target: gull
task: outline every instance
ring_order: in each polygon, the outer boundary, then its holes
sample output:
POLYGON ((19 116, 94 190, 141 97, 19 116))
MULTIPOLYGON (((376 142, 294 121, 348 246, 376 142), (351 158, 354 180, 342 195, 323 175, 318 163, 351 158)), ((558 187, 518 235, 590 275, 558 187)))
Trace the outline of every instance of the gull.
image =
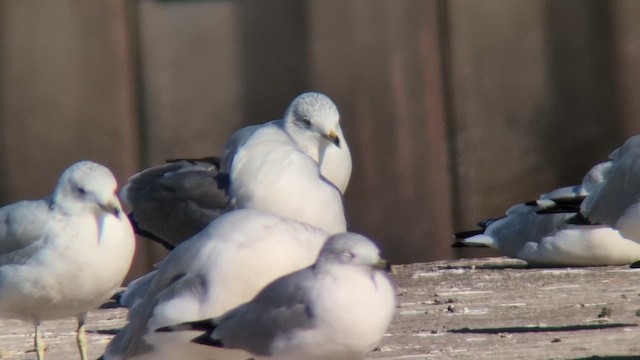
MULTIPOLYGON (((209 359, 217 352, 189 342, 197 333, 189 332, 168 334, 154 332, 159 328, 221 315, 228 310, 249 300, 267 284, 278 277, 305 267, 313 263, 328 236, 327 232, 307 224, 254 209, 238 209, 220 216, 194 237, 178 245, 144 281, 146 288, 141 290, 135 286, 127 290, 133 298, 138 297, 136 305, 130 308, 128 324, 112 339, 105 352, 104 359, 174 359, 178 358, 209 359)), ((220 358, 245 360, 250 356, 245 352, 219 349, 220 358)))
MULTIPOLYGON (((238 152, 248 154, 244 148, 247 143, 256 143, 256 138, 267 139, 272 136, 280 137, 280 142, 288 149, 273 161, 308 163, 308 160, 293 160, 304 155, 312 160, 314 166, 320 168, 320 174, 311 174, 337 189, 340 196, 347 189, 352 167, 350 151, 339 123, 339 112, 331 99, 322 93, 308 92, 296 97, 288 107, 282 119, 245 127, 238 130, 232 135, 226 144, 221 158, 181 159, 147 169, 131 177, 121 192, 122 199, 132 210, 132 218, 137 233, 162 242, 168 249, 194 235, 222 213, 238 208, 249 208, 257 204, 245 202, 248 198, 246 192, 239 197, 229 194, 230 178, 238 179, 248 172, 246 167, 236 168, 241 175, 232 173, 234 160, 238 152)), ((267 202, 262 201, 260 209, 298 218, 295 214, 300 205, 294 202, 289 209, 285 202, 277 209, 270 209, 275 201, 267 202)), ((258 183, 251 191, 258 190, 264 199, 271 183, 261 177, 244 180, 258 183)), ((260 173, 275 173, 286 164, 271 163, 260 167, 260 173)), ((315 223, 312 216, 306 215, 299 219, 321 227, 327 224, 315 223)), ((313 166, 302 164, 303 172, 314 173, 313 166)), ((261 151, 271 151, 274 147, 262 146, 261 151)), ((287 176, 294 176, 295 168, 291 168, 287 176)), ((281 193, 272 192, 272 197, 279 197, 281 193)))
POLYGON ((454 234, 460 240, 453 246, 484 246, 497 249, 507 256, 522 259, 533 265, 554 266, 592 266, 628 264, 640 259, 640 244, 627 238, 617 230, 605 224, 592 224, 579 213, 581 206, 604 181, 615 164, 611 161, 595 165, 585 176, 581 185, 560 188, 543 195, 536 201, 514 205, 508 209, 505 217, 485 220, 479 223, 481 230, 475 230, 454 234))
POLYGON ((44 345, 40 328, 41 321, 71 317, 78 319, 77 342, 82 360, 87 359, 84 325, 87 312, 108 300, 120 285, 128 271, 134 254, 134 233, 128 220, 121 210, 121 205, 115 194, 116 180, 107 168, 90 161, 82 161, 74 164, 63 172, 52 195, 42 200, 22 201, 0 208, 0 317, 29 321, 35 324, 35 346, 38 359, 44 359, 44 345))
POLYGON ((395 308, 395 298, 393 286, 383 270, 388 269, 386 261, 380 259, 378 247, 366 237, 352 233, 341 233, 328 239, 315 263, 309 267, 279 278, 268 285, 249 302, 239 306, 216 318, 162 328, 158 331, 176 331, 183 330, 207 332, 195 338, 192 342, 217 348, 245 349, 258 359, 266 358, 284 360, 302 359, 347 360, 361 358, 379 344, 392 319, 395 308))
POLYGON ((585 199, 580 208, 580 213, 591 222, 608 225, 616 229, 625 237, 640 242, 640 134, 629 139, 619 148, 613 151, 609 156, 612 164, 605 177, 585 199))

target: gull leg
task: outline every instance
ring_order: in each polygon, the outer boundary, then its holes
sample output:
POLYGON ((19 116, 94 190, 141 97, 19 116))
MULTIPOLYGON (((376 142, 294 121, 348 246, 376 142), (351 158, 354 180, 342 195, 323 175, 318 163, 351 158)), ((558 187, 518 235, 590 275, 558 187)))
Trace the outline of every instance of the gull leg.
POLYGON ((35 326, 35 334, 34 343, 37 355, 37 359, 40 360, 44 360, 44 353, 45 345, 43 339, 42 341, 42 336, 40 326, 40 321, 36 321, 35 326))
POLYGON ((78 316, 77 340, 78 348, 81 356, 81 360, 87 360, 86 346, 86 342, 85 325, 84 327, 85 321, 86 313, 85 313, 78 316))

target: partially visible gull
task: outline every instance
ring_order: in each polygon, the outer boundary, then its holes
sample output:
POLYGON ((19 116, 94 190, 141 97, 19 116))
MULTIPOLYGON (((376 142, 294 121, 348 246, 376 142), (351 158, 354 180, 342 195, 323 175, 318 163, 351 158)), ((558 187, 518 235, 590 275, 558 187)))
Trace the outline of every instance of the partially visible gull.
POLYGON ((207 332, 195 338, 193 342, 214 348, 244 349, 258 359, 292 360, 297 359, 334 360, 349 360, 362 358, 379 344, 392 319, 395 309, 395 297, 393 287, 384 271, 387 267, 385 261, 381 260, 377 246, 363 236, 352 233, 343 233, 332 236, 325 244, 315 264, 307 268, 279 278, 268 285, 249 302, 229 311, 217 318, 162 328, 158 331, 176 331, 185 330, 207 332))
POLYGON ((52 195, 42 200, 22 201, 0 208, 0 317, 25 320, 35 323, 35 346, 38 359, 44 359, 44 345, 40 328, 41 321, 72 317, 78 320, 77 341, 82 360, 87 359, 84 324, 87 312, 108 300, 120 285, 128 271, 134 254, 134 233, 115 193, 116 180, 107 168, 89 161, 80 161, 63 172, 52 195))
POLYGON ((482 229, 454 234, 459 240, 454 246, 484 246, 498 249, 507 256, 522 259, 534 265, 553 266, 591 266, 628 264, 640 259, 640 244, 626 238, 618 231, 606 225, 591 223, 579 213, 581 205, 590 197, 590 193, 599 187, 607 177, 614 165, 612 162, 604 162, 593 167, 585 177, 581 185, 561 188, 544 195, 537 201, 515 205, 508 210, 505 217, 486 220, 480 223, 482 229))
POLYGON ((608 170, 602 182, 592 190, 580 207, 580 211, 583 216, 593 223, 599 223, 608 225, 619 231, 622 236, 640 242, 640 134, 629 139, 619 148, 613 151, 609 156, 612 164, 610 170, 608 170))
MULTIPOLYGON (((249 142, 256 143, 254 135, 275 134, 291 150, 299 153, 294 158, 306 155, 319 167, 322 181, 336 187, 340 195, 347 189, 352 167, 350 151, 339 124, 339 113, 333 101, 324 94, 311 92, 297 96, 289 106, 282 119, 238 129, 226 144, 222 159, 212 158, 173 161, 167 164, 149 168, 131 177, 121 194, 124 201, 132 210, 132 220, 139 234, 158 240, 162 239, 168 248, 194 235, 219 215, 234 208, 247 208, 256 205, 245 202, 248 198, 244 192, 241 199, 229 197, 229 177, 239 178, 245 175, 232 174, 233 161, 239 151, 249 142)), ((293 204, 293 208, 287 208, 285 203, 272 211, 289 217, 301 204, 293 204)), ((245 185, 249 181, 260 183, 259 188, 263 197, 271 183, 261 178, 244 179, 245 185)), ((268 166, 260 166, 260 175, 269 170, 268 166)), ((288 161, 281 151, 279 161, 288 161)), ((281 197, 281 193, 272 192, 272 198, 281 197)), ((303 172, 309 172, 310 166, 304 166, 303 172)), ((302 221, 314 220, 303 216, 302 221)), ((323 227, 322 223, 310 223, 323 227)), ((270 211, 269 205, 262 210, 270 211)), ((247 173, 246 167, 240 172, 247 173)), ((271 149, 262 145, 261 149, 271 149)))

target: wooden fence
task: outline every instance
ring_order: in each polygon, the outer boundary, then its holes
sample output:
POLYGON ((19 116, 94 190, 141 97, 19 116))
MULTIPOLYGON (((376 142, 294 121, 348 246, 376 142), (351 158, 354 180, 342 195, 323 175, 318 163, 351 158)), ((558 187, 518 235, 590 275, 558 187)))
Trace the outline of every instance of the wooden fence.
MULTIPOLYGON (((526 200, 555 187, 576 183, 591 165, 606 158, 609 152, 640 129, 640 2, 629 0, 448 0, 202 0, 198 1, 118 0, 1 0, 0 5, 0 204, 48 194, 61 170, 78 159, 93 159, 110 167, 122 182, 137 170, 170 158, 219 154, 226 137, 239 126, 280 117, 289 101, 300 92, 314 89, 331 95, 341 110, 343 127, 354 156, 354 174, 345 198, 351 229, 376 238, 394 262, 410 262, 454 257, 449 245, 451 231, 472 226, 481 217, 500 215, 511 203, 526 200)), ((136 273, 147 267, 149 248, 142 244, 136 273)))

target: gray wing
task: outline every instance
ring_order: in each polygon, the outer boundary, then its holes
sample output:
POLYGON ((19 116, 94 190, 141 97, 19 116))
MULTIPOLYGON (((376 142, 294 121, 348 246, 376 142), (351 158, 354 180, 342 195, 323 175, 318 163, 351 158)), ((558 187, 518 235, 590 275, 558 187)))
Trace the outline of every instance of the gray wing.
POLYGON ((250 302, 231 310, 224 315, 209 322, 213 326, 207 333, 193 341, 205 344, 214 344, 228 348, 242 349, 257 355, 270 355, 271 346, 278 336, 285 336, 297 330, 310 328, 314 326, 315 318, 309 302, 310 288, 314 280, 313 270, 307 268, 278 279, 266 287, 250 302))
POLYGON ((604 179, 585 200, 581 209, 585 216, 592 221, 614 226, 618 220, 630 206, 635 204, 640 198, 640 136, 635 136, 626 141, 624 145, 611 154, 612 164, 607 169, 604 175, 604 179))
POLYGON ((164 261, 173 266, 162 266, 149 277, 143 278, 145 283, 146 291, 135 307, 130 308, 128 322, 116 335, 109 344, 104 353, 110 357, 122 358, 124 359, 149 353, 154 349, 144 341, 144 335, 149 331, 148 326, 155 309, 158 305, 169 301, 177 296, 192 296, 205 299, 206 294, 203 277, 193 274, 188 275, 189 259, 194 258, 198 247, 178 247, 172 251, 164 261))
POLYGON ((564 222, 575 214, 569 213, 560 213, 540 214, 536 213, 536 207, 523 204, 519 204, 510 208, 507 212, 507 217, 490 225, 484 233, 495 239, 498 244, 501 251, 506 255, 511 257, 515 257, 518 251, 528 242, 539 242, 546 236, 557 231, 566 226, 564 222))
POLYGON ((230 137, 226 144, 223 152, 223 156, 221 160, 220 166, 220 170, 225 173, 230 173, 232 163, 235 155, 237 151, 249 138, 252 134, 262 126, 265 124, 257 124, 244 127, 234 132, 230 137))
POLYGON ((22 201, 0 208, 0 265, 20 263, 25 261, 39 249, 44 239, 46 232, 46 228, 51 218, 50 210, 48 201, 44 200, 36 200, 32 201, 22 201))
POLYGON ((220 173, 217 158, 192 160, 178 160, 162 165, 150 168, 132 177, 121 193, 124 200, 132 209, 132 219, 140 230, 146 231, 175 244, 182 242, 199 232, 210 222, 231 208, 231 204, 227 195, 228 177, 224 174, 220 173))

